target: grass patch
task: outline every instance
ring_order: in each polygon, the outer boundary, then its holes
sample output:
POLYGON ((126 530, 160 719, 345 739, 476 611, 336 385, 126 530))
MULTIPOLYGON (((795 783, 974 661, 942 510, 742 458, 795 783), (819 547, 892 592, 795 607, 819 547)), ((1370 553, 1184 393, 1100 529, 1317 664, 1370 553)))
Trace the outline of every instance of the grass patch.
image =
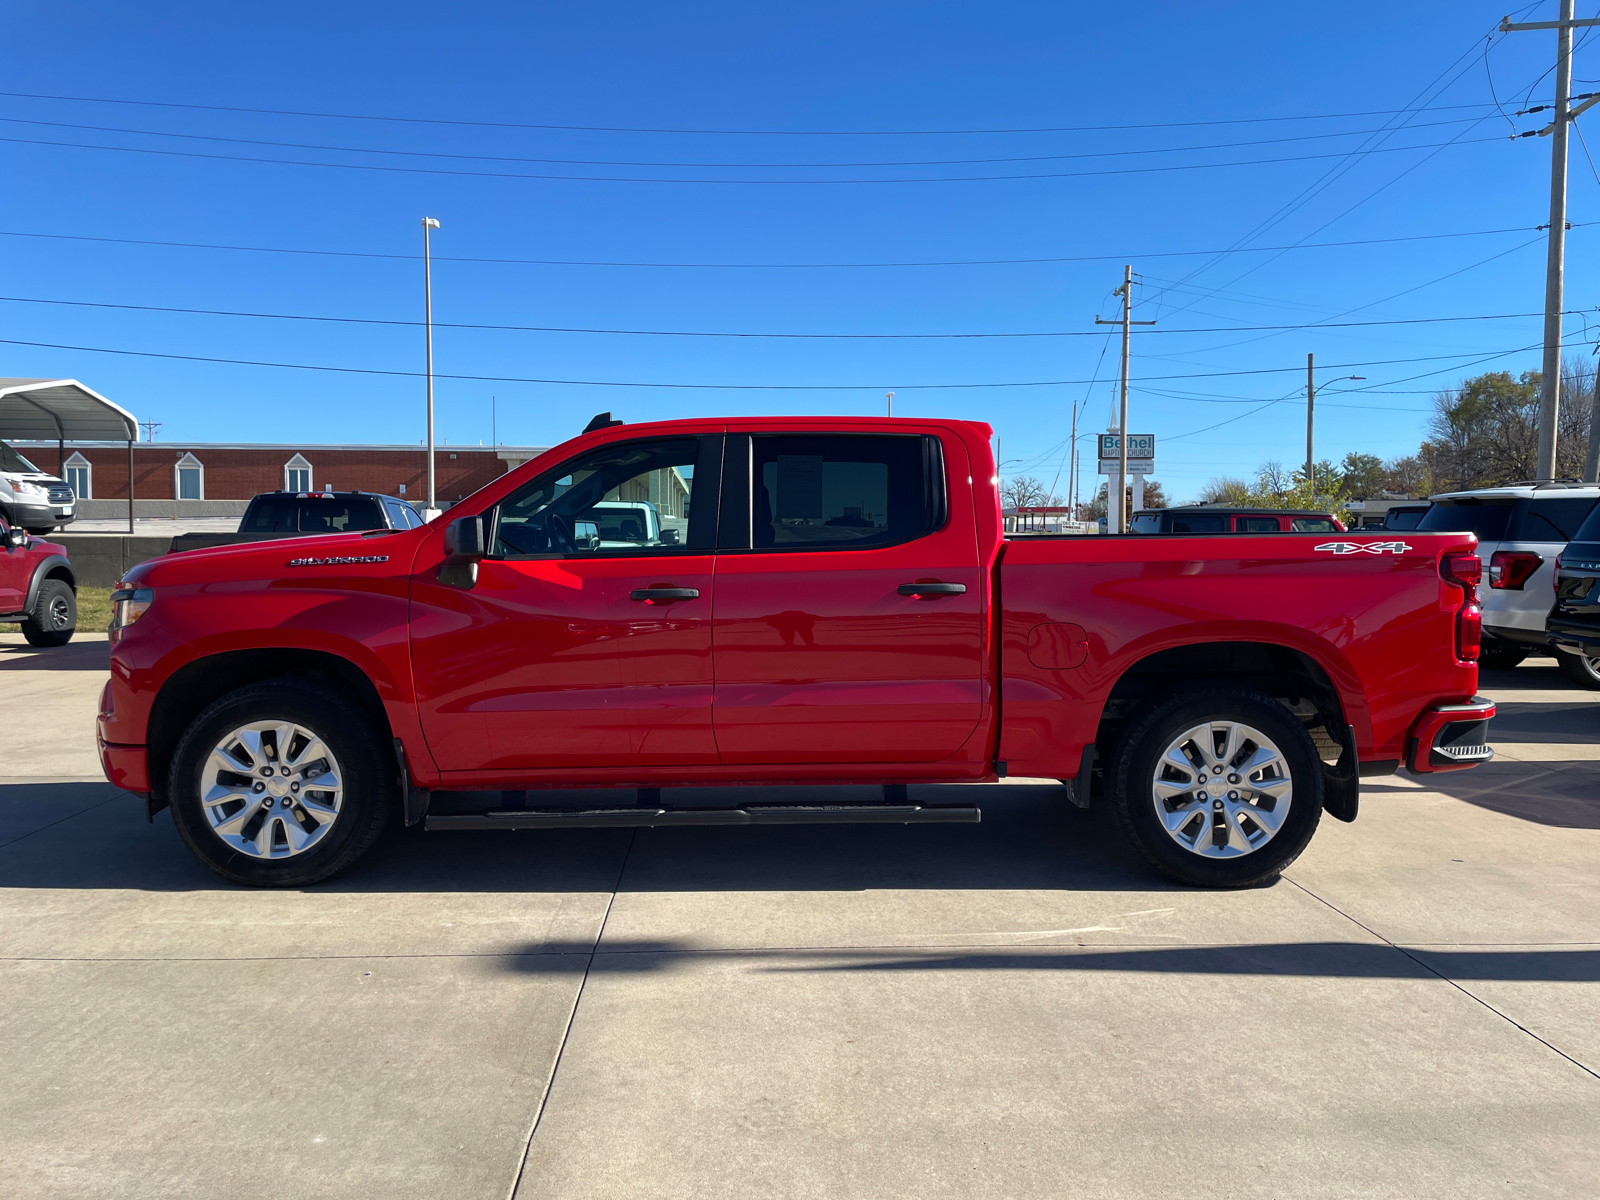
MULTIPOLYGON (((109 623, 111 615, 110 589, 81 587, 77 591, 77 630, 88 632, 103 632, 109 623)), ((16 623, 0 623, 0 632, 20 632, 20 626, 16 623)))

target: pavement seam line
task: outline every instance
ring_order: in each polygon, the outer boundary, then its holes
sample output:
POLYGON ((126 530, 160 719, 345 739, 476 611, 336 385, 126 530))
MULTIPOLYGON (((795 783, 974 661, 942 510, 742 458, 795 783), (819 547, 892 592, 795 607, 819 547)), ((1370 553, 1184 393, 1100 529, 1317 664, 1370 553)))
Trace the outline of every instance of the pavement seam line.
POLYGON ((60 824, 92 811, 121 798, 123 792, 102 801, 33 830, 4 842, 0 842, 0 849, 10 846, 60 824))
POLYGON ((1600 1073, 1566 1053, 1412 953, 1405 947, 1397 944, 1305 886, 1286 875, 1281 875, 1284 880, 1400 953, 1426 971, 1444 982, 1595 1079, 1600 1081, 1600 1073))
POLYGON ((531 1146, 549 1099, 590 973, 625 871, 627 862, 636 843, 638 832, 637 827, 631 831, 628 845, 624 852, 614 883, 570 1011, 526 1140, 523 1153, 507 1194, 507 1200, 515 1200, 531 1151, 531 1146))

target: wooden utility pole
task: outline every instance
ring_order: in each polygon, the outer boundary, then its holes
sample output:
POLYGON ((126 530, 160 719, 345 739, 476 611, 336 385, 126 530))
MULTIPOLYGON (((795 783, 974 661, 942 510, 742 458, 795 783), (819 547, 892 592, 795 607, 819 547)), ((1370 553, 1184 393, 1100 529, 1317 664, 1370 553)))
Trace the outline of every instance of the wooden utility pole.
POLYGON ((1575 109, 1569 109, 1573 28, 1600 25, 1600 19, 1574 19, 1575 0, 1561 0, 1559 21, 1513 23, 1506 17, 1499 27, 1502 32, 1555 29, 1558 35, 1555 75, 1554 120, 1538 134, 1552 136, 1552 155, 1543 359, 1542 366, 1536 476, 1542 479, 1554 478, 1556 467, 1561 352, 1568 131, 1569 123, 1599 100, 1597 96, 1575 109))
POLYGON ((1111 483, 1108 479, 1108 533, 1118 534, 1126 532, 1124 504, 1127 475, 1128 449, 1128 403, 1131 325, 1155 325, 1155 321, 1132 321, 1131 316, 1131 265, 1125 265, 1124 283, 1115 293, 1122 297, 1122 316, 1120 321, 1105 321, 1096 315, 1096 324, 1122 324, 1119 424, 1119 460, 1115 491, 1116 501, 1113 507, 1111 483))
POLYGON ((1306 478, 1311 487, 1311 495, 1315 497, 1313 439, 1313 422, 1315 385, 1314 384, 1314 357, 1312 353, 1307 354, 1307 414, 1306 437, 1306 478))

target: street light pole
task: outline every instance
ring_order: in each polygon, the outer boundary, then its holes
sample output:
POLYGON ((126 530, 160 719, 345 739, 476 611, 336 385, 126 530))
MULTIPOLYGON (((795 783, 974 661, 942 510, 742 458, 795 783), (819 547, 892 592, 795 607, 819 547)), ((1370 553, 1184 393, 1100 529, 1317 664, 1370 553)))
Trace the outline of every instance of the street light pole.
POLYGON ((895 394, 892 390, 886 393, 887 409, 887 416, 892 418, 892 402, 895 394))
MULTIPOLYGON (((1313 503, 1316 495, 1314 469, 1313 435, 1314 402, 1316 387, 1314 380, 1314 355, 1308 352, 1307 361, 1307 380, 1306 384, 1307 396, 1306 455, 1305 474, 1313 503)), ((1338 378, 1356 381, 1365 380, 1366 377, 1352 376, 1338 378)))
POLYGON ((421 222, 424 234, 426 371, 426 437, 427 459, 427 507, 425 518, 429 520, 438 515, 436 488, 434 442, 434 407, 433 362, 431 323, 431 261, 430 230, 440 228, 439 220, 425 216, 421 222))

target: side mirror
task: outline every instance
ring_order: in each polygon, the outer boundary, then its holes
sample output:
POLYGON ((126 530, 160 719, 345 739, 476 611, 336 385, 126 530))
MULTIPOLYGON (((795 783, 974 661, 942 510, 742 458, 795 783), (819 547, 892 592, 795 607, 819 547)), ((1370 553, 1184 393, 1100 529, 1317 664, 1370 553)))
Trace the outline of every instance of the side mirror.
POLYGON ((445 559, 437 571, 436 578, 441 584, 466 589, 474 588, 477 580, 478 563, 486 554, 483 519, 477 515, 453 520, 445 527, 444 540, 445 559))
POLYGON ((576 521, 574 525, 574 540, 575 548, 587 551, 594 551, 599 549, 601 540, 597 523, 589 521, 576 521))
POLYGON ((680 531, 676 529, 663 529, 660 534, 660 543, 664 545, 679 545, 680 531))
POLYGON ((7 527, 4 532, 4 545, 8 548, 21 548, 26 546, 28 537, 24 529, 13 527, 7 527))

